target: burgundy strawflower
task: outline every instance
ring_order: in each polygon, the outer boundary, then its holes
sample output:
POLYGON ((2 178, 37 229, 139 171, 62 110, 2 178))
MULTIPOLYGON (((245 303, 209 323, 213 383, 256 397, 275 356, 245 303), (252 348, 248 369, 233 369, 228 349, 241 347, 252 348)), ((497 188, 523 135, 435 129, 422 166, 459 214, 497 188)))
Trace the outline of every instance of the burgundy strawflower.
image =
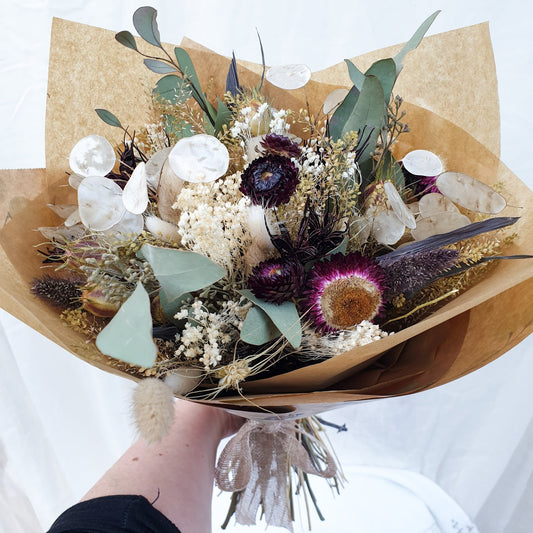
POLYGON ((325 334, 348 329, 366 320, 370 321, 380 313, 384 304, 382 295, 385 288, 383 271, 373 260, 356 253, 345 255, 341 254, 334 254, 329 261, 320 262, 315 265, 309 274, 303 294, 302 306, 306 316, 318 332, 325 334))
POLYGON ((278 259, 273 259, 262 262, 254 268, 248 280, 248 284, 255 296, 269 302, 280 304, 298 295, 301 286, 305 277, 304 267, 298 261, 278 259))
POLYGON ((289 138, 282 135, 274 134, 271 133, 266 135, 264 139, 260 143, 263 149, 267 154, 284 156, 290 158, 299 158, 301 155, 301 149, 297 143, 290 140, 289 138))
POLYGON ((254 204, 269 207, 278 206, 282 204, 287 203, 297 187, 299 181, 298 174, 298 170, 289 158, 277 155, 269 155, 254 160, 242 173, 240 191, 251 199, 254 204))

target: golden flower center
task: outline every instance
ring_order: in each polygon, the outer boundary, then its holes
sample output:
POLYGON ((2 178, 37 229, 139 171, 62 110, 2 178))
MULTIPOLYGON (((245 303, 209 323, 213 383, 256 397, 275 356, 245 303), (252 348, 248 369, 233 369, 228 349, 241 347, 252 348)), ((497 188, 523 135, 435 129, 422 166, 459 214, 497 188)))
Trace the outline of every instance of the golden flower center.
POLYGON ((370 320, 377 314, 381 301, 381 293, 373 283, 365 279, 354 276, 347 278, 340 279, 329 283, 324 290, 321 297, 320 302, 322 313, 327 324, 332 327, 339 329, 348 329, 356 325, 365 320, 370 320))

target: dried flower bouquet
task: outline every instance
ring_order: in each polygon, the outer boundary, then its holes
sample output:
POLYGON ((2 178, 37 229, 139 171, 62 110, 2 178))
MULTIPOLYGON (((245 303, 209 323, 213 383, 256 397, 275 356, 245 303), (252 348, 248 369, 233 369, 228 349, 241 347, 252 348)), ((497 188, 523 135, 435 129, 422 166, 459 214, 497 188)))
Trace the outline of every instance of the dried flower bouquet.
MULTIPOLYGON (((437 13, 428 18, 405 45, 388 58, 373 60, 366 69, 347 59, 343 75, 338 68, 313 75, 305 65, 242 65, 190 43, 174 48, 161 43, 154 10, 145 6, 134 13, 134 25, 142 40, 122 31, 111 40, 108 32, 55 21, 57 37, 52 46, 47 127, 47 171, 14 172, 30 204, 1 230, 4 307, 77 355, 106 370, 142 381, 136 405, 180 395, 236 409, 252 418, 299 417, 327 409, 335 403, 416 392, 462 376, 503 353, 531 332, 533 263, 525 257, 531 252, 531 192, 501 164, 493 152, 452 122, 395 95, 407 54, 417 48, 437 13), (116 95, 117 80, 102 80, 101 87, 75 95, 65 89, 65 78, 80 87, 99 62, 65 70, 65 58, 83 33, 94 35, 93 57, 107 60, 127 91, 116 95), (92 106, 100 123, 76 120, 67 110, 85 114, 92 106)), ((433 47, 414 57, 433 58, 453 40, 453 35, 434 38, 433 47)), ((305 420, 299 428, 308 448, 316 443, 317 427, 305 420)), ((314 473, 328 471, 329 455, 319 447, 314 473)), ((166 423, 143 431, 149 440, 161 437, 166 423)))

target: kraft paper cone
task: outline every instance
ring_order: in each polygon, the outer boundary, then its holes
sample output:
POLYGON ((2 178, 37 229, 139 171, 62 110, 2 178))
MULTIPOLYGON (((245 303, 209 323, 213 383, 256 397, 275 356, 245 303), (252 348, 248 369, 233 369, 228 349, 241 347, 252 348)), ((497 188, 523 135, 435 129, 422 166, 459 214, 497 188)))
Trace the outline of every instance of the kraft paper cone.
MULTIPOLYGON (((47 170, 0 171, 1 181, 17 184, 0 203, 2 220, 7 222, 0 233, 0 259, 4 267, 0 273, 2 307, 75 355, 104 370, 131 377, 117 369, 113 360, 99 353, 94 345, 60 321, 56 310, 31 296, 28 283, 41 272, 41 259, 33 246, 44 241, 36 227, 57 225, 61 221, 46 207, 46 203, 68 203, 74 192, 66 185, 67 156, 75 142, 89 133, 98 133, 118 142, 117 131, 103 123, 92 110, 98 107, 109 109, 132 128, 144 122, 149 98, 145 87, 153 86, 157 78, 145 69, 139 56, 115 43, 113 32, 55 19, 53 27, 46 129, 47 147, 47 170), (116 95, 116 86, 129 88, 116 95)), ((372 344, 352 350, 315 365, 245 385, 246 398, 237 395, 210 402, 235 409, 260 410, 258 406, 294 417, 325 410, 338 403, 416 392, 456 379, 486 364, 515 345, 533 331, 533 260, 499 261, 479 283, 419 323, 372 344)), ((481 25, 427 38, 428 44, 413 52, 401 76, 403 91, 420 104, 420 78, 428 68, 440 69, 458 52, 449 52, 455 42, 477 42, 480 59, 462 56, 462 69, 445 80, 448 84, 439 96, 426 95, 429 107, 458 122, 484 142, 480 142, 462 128, 438 114, 413 104, 404 104, 411 132, 400 139, 395 154, 398 158, 412 149, 430 149, 441 156, 447 170, 462 171, 490 184, 503 184, 509 207, 500 215, 522 217, 512 230, 519 235, 505 254, 533 253, 532 192, 499 161, 499 122, 497 114, 474 108, 479 95, 491 110, 498 109, 496 79, 487 26, 481 25), (461 113, 443 111, 460 104, 461 113), (464 88, 475 84, 476 89, 463 95, 464 88)), ((298 110, 308 96, 311 109, 317 111, 330 90, 346 83, 346 73, 336 66, 316 74, 306 89, 288 94, 266 84, 265 92, 273 102, 298 110)), ((222 94, 229 60, 191 42, 185 41, 204 88, 210 86, 214 93, 222 94)), ((240 65, 239 74, 243 83, 257 84, 257 65, 240 65)), ((353 61, 364 66, 370 60, 368 55, 353 61)))

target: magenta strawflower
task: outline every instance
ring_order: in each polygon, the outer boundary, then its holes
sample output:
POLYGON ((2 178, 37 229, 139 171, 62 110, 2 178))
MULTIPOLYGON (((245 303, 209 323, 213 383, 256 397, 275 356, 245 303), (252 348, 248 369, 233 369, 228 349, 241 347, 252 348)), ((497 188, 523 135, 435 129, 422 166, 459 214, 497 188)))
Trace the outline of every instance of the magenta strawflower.
POLYGON ((324 261, 316 264, 309 274, 303 294, 302 306, 307 318, 317 331, 324 334, 349 329, 365 320, 370 321, 378 315, 383 308, 384 275, 382 269, 371 259, 357 253, 345 255, 341 254, 334 254, 329 261, 324 261))
POLYGON ((299 182, 298 174, 298 170, 289 158, 277 155, 269 155, 254 160, 242 173, 240 191, 251 199, 254 204, 269 207, 274 207, 288 202, 295 190, 299 182))
POLYGON ((273 259, 262 262, 254 268, 248 280, 248 284, 255 296, 269 302, 280 304, 298 295, 301 286, 305 276, 304 268, 300 262, 293 260, 273 259))

